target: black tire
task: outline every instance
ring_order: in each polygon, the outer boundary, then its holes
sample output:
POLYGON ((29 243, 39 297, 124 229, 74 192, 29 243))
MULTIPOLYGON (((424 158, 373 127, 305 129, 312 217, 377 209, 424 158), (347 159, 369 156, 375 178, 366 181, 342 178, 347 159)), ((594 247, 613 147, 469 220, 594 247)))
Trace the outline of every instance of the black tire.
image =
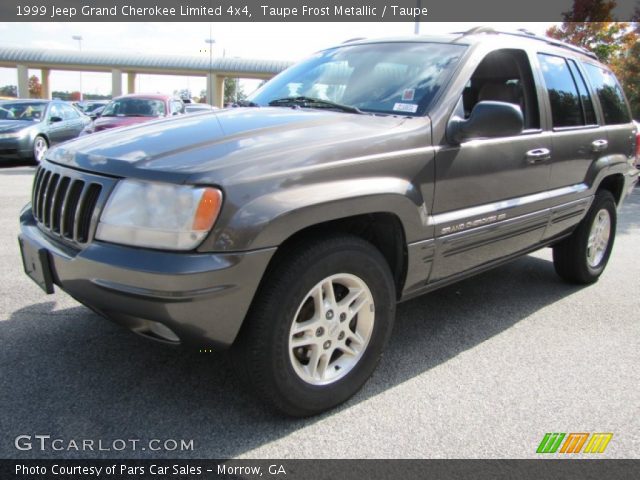
POLYGON ((395 313, 395 286, 389 266, 379 251, 369 243, 355 236, 342 235, 298 244, 277 258, 263 280, 240 333, 231 351, 232 361, 242 380, 261 398, 286 415, 301 417, 313 415, 329 409, 345 401, 357 392, 372 374, 382 354, 392 330, 395 313), (294 369, 294 359, 290 358, 290 330, 298 312, 309 292, 322 281, 336 274, 352 275, 363 281, 369 290, 375 306, 371 331, 368 342, 357 362, 344 376, 327 385, 316 385, 306 382, 294 369))
POLYGON ((596 193, 593 203, 585 217, 570 236, 553 247, 553 258, 555 269, 558 275, 568 282, 580 284, 590 284, 596 282, 605 269, 611 253, 614 242, 617 222, 616 205, 613 195, 608 191, 602 190, 596 193), (594 221, 601 210, 608 212, 610 221, 610 232, 607 246, 601 259, 597 264, 591 266, 588 260, 588 246, 589 238, 594 221))

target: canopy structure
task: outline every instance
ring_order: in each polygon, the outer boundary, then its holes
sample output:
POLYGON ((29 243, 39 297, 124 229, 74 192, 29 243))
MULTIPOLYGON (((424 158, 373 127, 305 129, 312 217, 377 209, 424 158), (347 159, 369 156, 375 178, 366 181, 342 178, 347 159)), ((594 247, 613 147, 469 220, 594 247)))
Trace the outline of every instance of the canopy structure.
POLYGON ((268 79, 290 66, 291 62, 284 61, 240 58, 214 58, 174 55, 146 54, 94 51, 52 50, 44 49, 0 46, 0 67, 16 67, 18 80, 18 96, 28 98, 28 69, 41 69, 42 98, 50 98, 51 94, 49 75, 51 70, 57 70, 97 72, 112 72, 112 97, 123 95, 122 75, 127 74, 127 91, 131 93, 135 92, 136 74, 203 76, 207 77, 207 102, 213 105, 223 106, 224 77, 243 78, 268 79))

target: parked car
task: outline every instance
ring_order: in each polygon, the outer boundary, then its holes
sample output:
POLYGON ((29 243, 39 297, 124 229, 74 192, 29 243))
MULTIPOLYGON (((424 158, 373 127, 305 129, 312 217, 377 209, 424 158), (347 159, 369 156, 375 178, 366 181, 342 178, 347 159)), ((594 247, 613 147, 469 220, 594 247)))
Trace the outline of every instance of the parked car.
POLYGON ((185 113, 200 113, 214 110, 215 108, 208 104, 198 103, 189 103, 185 105, 185 113))
POLYGON ((185 113, 185 108, 184 103, 180 100, 168 95, 154 94, 131 94, 123 96, 114 99, 106 105, 98 117, 83 130, 83 135, 117 127, 128 126, 146 122, 156 119, 178 115, 185 113))
MULTIPOLYGON (((596 282, 607 265, 615 238, 617 211, 639 176, 631 165, 633 125, 625 96, 612 72, 587 51, 545 38, 478 29, 447 36, 355 41, 322 51, 278 75, 249 97, 245 107, 221 110, 214 115, 187 116, 82 138, 51 150, 35 176, 32 201, 22 213, 20 239, 26 273, 50 294, 56 285, 96 312, 150 338, 203 350, 229 348, 240 376, 267 402, 288 415, 303 416, 319 413, 350 398, 372 374, 391 334, 397 303, 479 273, 543 247, 552 247, 555 270, 564 280, 582 285, 596 282)), ((477 309, 495 308, 489 302, 477 309)))
POLYGON ((48 148, 52 145, 77 137, 90 120, 77 109, 61 101, 35 100, 12 100, 0 102, 0 158, 19 159, 31 159, 40 162, 48 148))
POLYGON ((79 108, 85 115, 89 116, 92 120, 96 118, 102 110, 109 102, 109 100, 88 100, 90 101, 80 102, 79 108))
POLYGON ((104 109, 106 105, 104 106, 100 106, 94 109, 87 113, 85 114, 90 117, 92 121, 101 116, 104 109))

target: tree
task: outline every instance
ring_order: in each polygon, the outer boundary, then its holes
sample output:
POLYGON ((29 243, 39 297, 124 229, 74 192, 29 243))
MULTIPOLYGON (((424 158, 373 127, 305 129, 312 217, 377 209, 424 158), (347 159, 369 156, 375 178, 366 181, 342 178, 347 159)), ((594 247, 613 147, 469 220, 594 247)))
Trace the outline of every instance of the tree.
POLYGON ((226 77, 224 83, 224 101, 225 105, 229 103, 234 103, 246 99, 246 95, 244 92, 242 87, 239 83, 238 79, 226 77), (235 90, 237 85, 237 91, 235 90))
POLYGON ((0 87, 0 97, 17 97, 17 86, 15 85, 7 85, 0 87))
POLYGON ((595 53, 600 61, 610 66, 620 81, 630 102, 633 113, 637 119, 640 115, 640 6, 636 10, 634 22, 616 22, 613 14, 616 4, 616 0, 573 0, 572 10, 563 13, 563 23, 559 26, 554 26, 547 30, 548 36, 582 47, 595 53))
POLYGON ((29 78, 28 82, 28 86, 29 94, 30 98, 41 98, 42 92, 42 86, 38 77, 34 75, 29 78))
POLYGON ((69 100, 72 101, 80 101, 81 97, 80 92, 78 91, 74 91, 69 94, 69 100))

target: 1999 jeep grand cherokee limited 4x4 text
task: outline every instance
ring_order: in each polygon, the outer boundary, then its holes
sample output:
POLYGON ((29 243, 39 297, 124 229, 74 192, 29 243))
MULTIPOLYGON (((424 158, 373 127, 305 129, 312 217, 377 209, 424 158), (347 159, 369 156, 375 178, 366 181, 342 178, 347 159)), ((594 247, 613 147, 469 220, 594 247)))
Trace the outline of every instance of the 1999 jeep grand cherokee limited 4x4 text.
POLYGON ((542 247, 552 246, 556 270, 566 281, 595 283, 608 262, 614 240, 617 208, 638 179, 634 164, 636 130, 621 88, 609 70, 584 51, 544 38, 475 29, 459 35, 351 42, 322 51, 281 73, 252 95, 243 107, 168 120, 87 136, 50 150, 35 175, 32 200, 22 213, 20 242, 26 272, 50 294, 55 284, 89 308, 147 337, 202 348, 229 348, 241 375, 266 400, 282 412, 299 416, 314 414, 341 403, 355 393, 372 374, 392 330, 396 303, 477 273, 542 247))

